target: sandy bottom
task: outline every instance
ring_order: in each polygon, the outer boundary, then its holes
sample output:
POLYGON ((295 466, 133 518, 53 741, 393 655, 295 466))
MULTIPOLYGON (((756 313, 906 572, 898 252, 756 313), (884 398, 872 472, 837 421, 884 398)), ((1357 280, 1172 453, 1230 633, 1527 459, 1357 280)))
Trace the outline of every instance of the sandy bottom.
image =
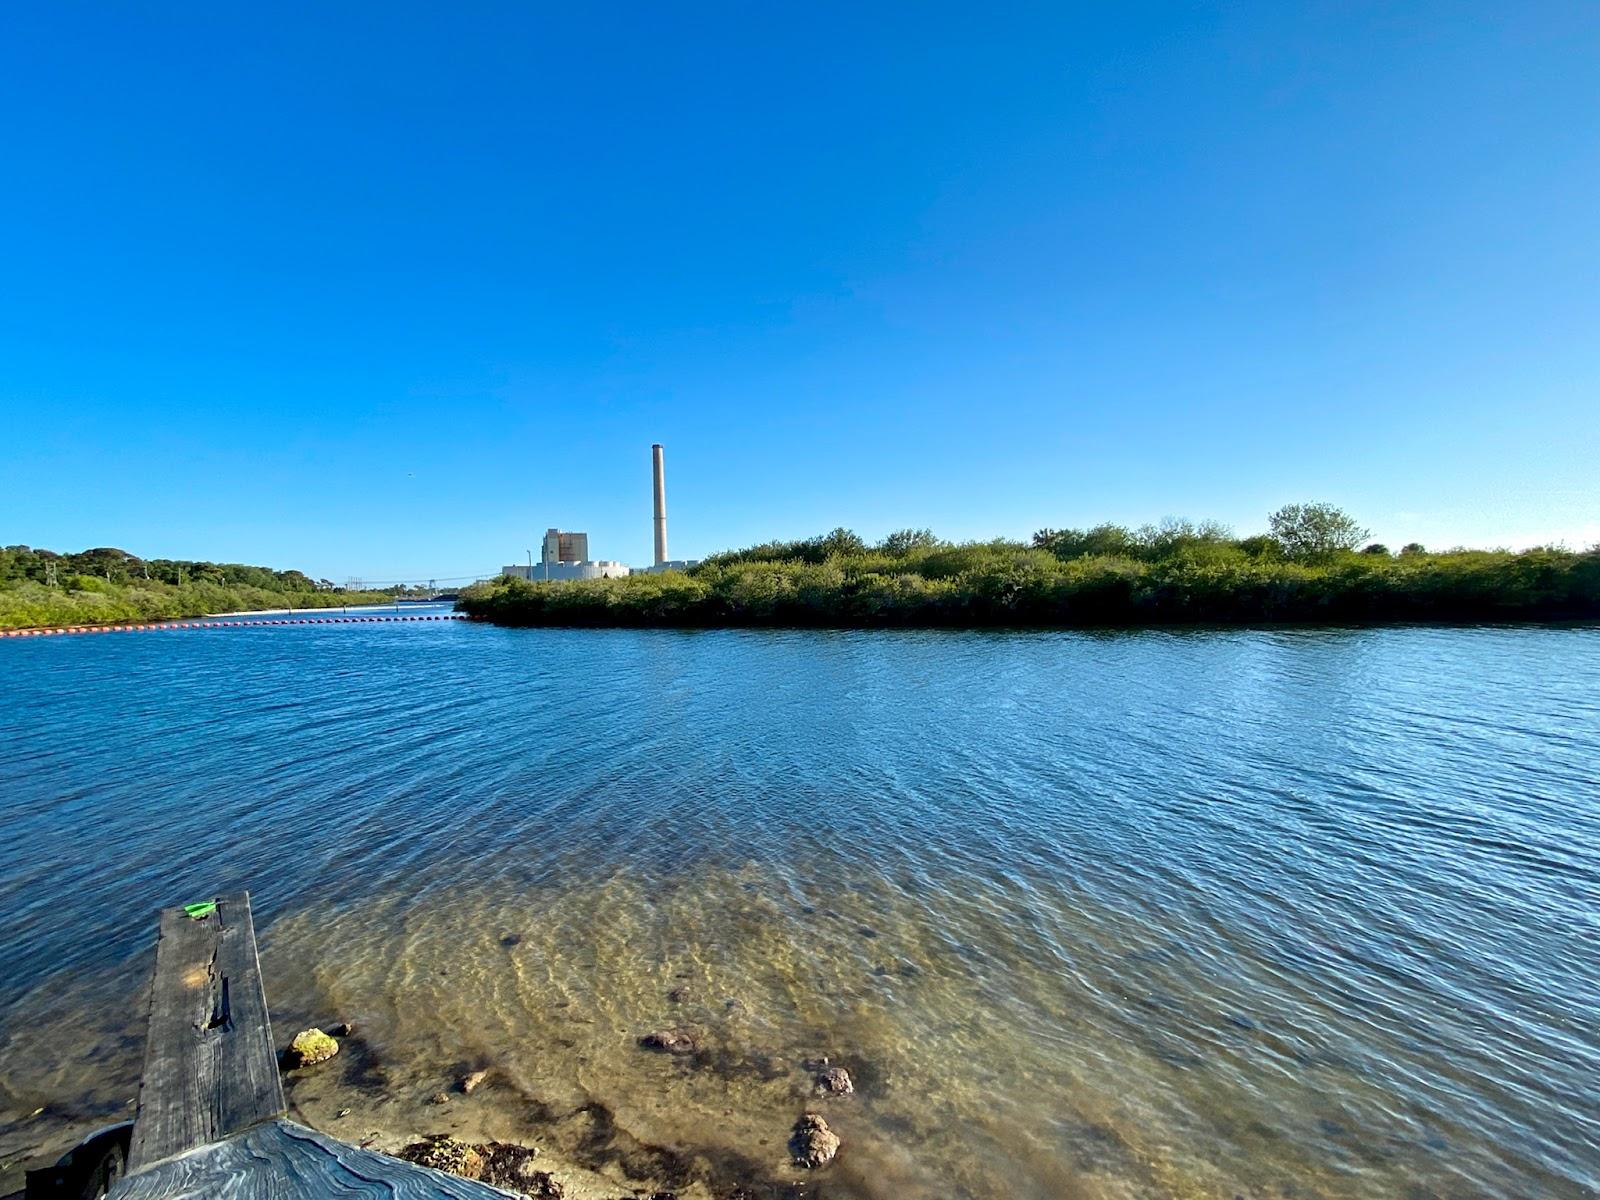
MULTIPOLYGON (((1281 1035, 1231 1015, 1222 998, 1176 997, 1186 961, 1147 930, 1117 930, 1124 953, 1097 973, 1094 955, 1061 939, 1074 927, 1106 928, 1111 913, 1083 922, 1089 897, 1077 895, 1075 919, 1047 939, 1026 912, 953 899, 936 922, 914 892, 864 869, 853 878, 774 878, 768 870, 710 866, 647 882, 629 874, 511 889, 488 881, 281 916, 259 932, 277 1043, 307 1026, 355 1025, 337 1059, 285 1077, 291 1117, 341 1139, 390 1152, 432 1134, 529 1145, 573 1197, 636 1197, 664 1191, 695 1200, 805 1196, 823 1200, 1135 1200, 1398 1195, 1402 1179, 1425 1195, 1431 1160, 1424 1146, 1393 1142, 1377 1176, 1296 1132, 1312 1122, 1304 1096, 1342 1073, 1336 1064, 1290 1065, 1281 1035), (833 1165, 809 1173, 790 1164, 786 1139, 806 1110, 822 1112, 844 1142, 833 1165), (699 1050, 679 1057, 641 1048, 640 1037, 660 1027, 692 1030, 699 1050), (856 1094, 819 1097, 814 1076, 823 1059, 849 1070, 856 1094), (457 1085, 478 1069, 489 1074, 469 1096, 457 1085)), ((10 1036, 0 1132, 0 1185, 19 1186, 21 1163, 61 1149, 86 1128, 129 1117, 139 1069, 145 961, 130 967, 113 988, 87 979, 30 998, 29 1035, 10 1036)), ((1384 1091, 1341 1077, 1342 1112, 1386 1104, 1384 1091)))

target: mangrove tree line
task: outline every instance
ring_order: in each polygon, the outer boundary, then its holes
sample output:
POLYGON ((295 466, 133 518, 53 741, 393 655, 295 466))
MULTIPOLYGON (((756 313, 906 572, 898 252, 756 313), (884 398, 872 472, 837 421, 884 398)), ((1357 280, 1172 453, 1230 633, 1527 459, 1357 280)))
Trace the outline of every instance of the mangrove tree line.
POLYGON ((715 555, 691 571, 547 584, 506 577, 468 589, 458 604, 465 612, 507 625, 672 626, 778 625, 852 627, 1137 625, 1179 623, 1361 622, 1404 620, 1511 620, 1600 618, 1600 549, 1450 550, 1434 553, 1414 543, 1395 551, 1371 542, 1356 520, 1329 504, 1290 505, 1271 516, 1268 532, 1240 538, 1219 523, 1172 520, 1135 529, 1109 523, 1086 529, 1042 529, 1029 541, 945 542, 926 530, 903 530, 871 545, 847 528, 804 540, 769 543, 715 555))

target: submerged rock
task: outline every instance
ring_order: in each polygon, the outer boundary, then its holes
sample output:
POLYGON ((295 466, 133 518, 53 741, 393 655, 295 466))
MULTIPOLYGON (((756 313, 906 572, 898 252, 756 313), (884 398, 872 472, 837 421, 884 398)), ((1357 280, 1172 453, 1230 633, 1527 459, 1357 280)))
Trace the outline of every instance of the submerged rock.
POLYGON ((807 1113, 797 1121, 789 1141, 789 1148, 794 1161, 799 1166, 812 1169, 824 1166, 833 1160, 841 1145, 841 1139, 830 1129, 821 1114, 807 1113))
POLYGON ((815 1081, 818 1090, 826 1094, 842 1096, 853 1094, 855 1089, 849 1073, 845 1068, 836 1066, 824 1066, 818 1073, 815 1081))
POLYGON ((490 1143, 476 1147, 484 1161, 480 1181, 537 1200, 559 1200, 563 1195, 563 1187, 549 1173, 538 1169, 533 1162, 538 1153, 537 1149, 514 1144, 490 1143))
POLYGON ((445 1092, 440 1091, 434 1094, 430 1099, 429 1103, 436 1105, 441 1105, 448 1104, 450 1099, 449 1095, 445 1092))
POLYGON ((538 1149, 507 1143, 470 1144, 448 1135, 439 1134, 405 1147, 396 1155, 403 1160, 488 1184, 532 1200, 563 1200, 563 1186, 547 1172, 537 1169, 533 1162, 538 1149))
POLYGON ((332 1037, 318 1029, 307 1029, 296 1035, 281 1057, 283 1066, 292 1069, 318 1064, 334 1057, 339 1052, 339 1043, 332 1037))
POLYGON ((485 1164, 485 1159, 479 1148, 447 1135, 436 1135, 424 1141, 407 1146, 398 1153, 397 1157, 416 1164, 475 1180, 481 1178, 485 1164))
POLYGON ((656 1030, 639 1038, 639 1045, 644 1048, 674 1055, 689 1055, 695 1053, 699 1047, 698 1037, 693 1031, 681 1028, 656 1030))
POLYGON ((461 1092, 469 1095, 487 1079, 489 1072, 485 1069, 480 1069, 469 1073, 462 1077, 459 1084, 461 1092))

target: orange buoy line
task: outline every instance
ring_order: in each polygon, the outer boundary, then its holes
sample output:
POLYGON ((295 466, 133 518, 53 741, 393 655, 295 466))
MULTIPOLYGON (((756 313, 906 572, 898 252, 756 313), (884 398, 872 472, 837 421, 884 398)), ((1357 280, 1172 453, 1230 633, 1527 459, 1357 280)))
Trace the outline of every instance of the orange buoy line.
POLYGON ((374 615, 304 618, 216 621, 168 621, 133 624, 76 626, 0 630, 0 638, 12 638, 97 633, 130 632, 182 629, 229 629, 272 626, 445 621, 462 621, 472 619, 465 614, 435 615, 374 615))

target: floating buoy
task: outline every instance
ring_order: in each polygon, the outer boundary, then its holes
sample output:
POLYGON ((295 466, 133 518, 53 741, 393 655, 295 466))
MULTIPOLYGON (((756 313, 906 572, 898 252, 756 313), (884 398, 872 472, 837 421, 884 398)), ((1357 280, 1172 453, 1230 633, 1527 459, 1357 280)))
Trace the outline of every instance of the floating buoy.
POLYGON ((141 632, 160 630, 216 629, 271 626, 406 622, 464 621, 481 619, 467 614, 395 614, 273 618, 248 616, 235 620, 159 620, 136 623, 113 623, 26 629, 0 629, 0 637, 14 638, 79 634, 99 634, 141 632))

